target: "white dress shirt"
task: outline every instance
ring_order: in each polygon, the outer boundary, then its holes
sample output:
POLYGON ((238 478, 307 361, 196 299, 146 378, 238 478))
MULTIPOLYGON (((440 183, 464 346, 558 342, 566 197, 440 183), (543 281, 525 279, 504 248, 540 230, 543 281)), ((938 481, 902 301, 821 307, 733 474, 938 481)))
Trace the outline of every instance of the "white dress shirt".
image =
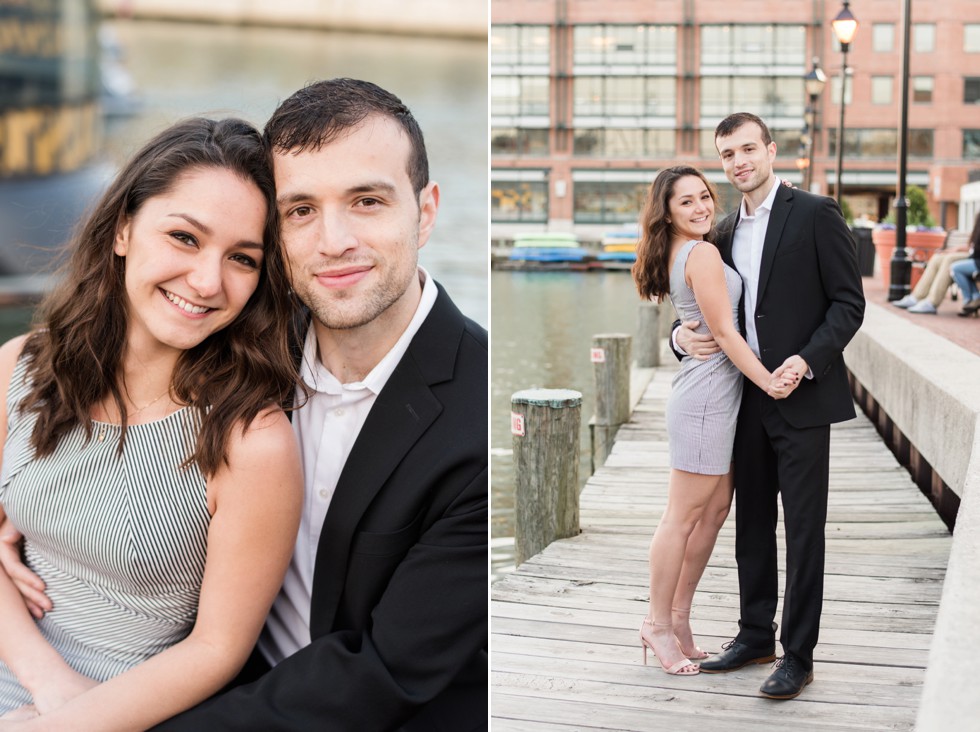
POLYGON ((281 589, 273 605, 258 644, 260 651, 273 666, 310 643, 310 611, 316 554, 324 521, 340 475, 361 428, 377 397, 407 350, 412 339, 431 310, 437 295, 437 289, 431 277, 420 267, 420 278, 423 287, 420 303, 409 325, 391 349, 361 382, 342 384, 319 360, 314 327, 309 329, 305 342, 303 360, 300 368, 301 378, 314 391, 305 405, 293 412, 292 423, 300 448, 304 478, 304 502, 296 546, 281 589))
POLYGON ((751 216, 747 214, 745 198, 740 202, 740 216, 733 235, 732 256, 735 267, 743 281, 744 310, 746 341, 756 356, 761 356, 755 322, 755 312, 756 308, 763 248, 771 210, 780 181, 777 177, 766 197, 751 216))

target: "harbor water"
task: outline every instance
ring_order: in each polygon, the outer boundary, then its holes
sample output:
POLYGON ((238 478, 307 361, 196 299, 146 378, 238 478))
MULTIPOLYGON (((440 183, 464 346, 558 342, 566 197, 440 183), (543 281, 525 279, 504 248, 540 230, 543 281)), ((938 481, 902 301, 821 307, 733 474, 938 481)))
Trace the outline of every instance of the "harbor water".
POLYGON ((639 299, 628 271, 579 271, 533 272, 496 270, 491 272, 491 314, 493 325, 491 348, 491 562, 495 577, 513 567, 514 503, 514 474, 510 425, 510 399, 514 392, 531 388, 552 388, 571 389, 583 393, 580 469, 580 484, 584 485, 591 472, 590 444, 588 422, 595 409, 593 366, 590 359, 592 336, 599 333, 620 332, 635 336, 639 299))

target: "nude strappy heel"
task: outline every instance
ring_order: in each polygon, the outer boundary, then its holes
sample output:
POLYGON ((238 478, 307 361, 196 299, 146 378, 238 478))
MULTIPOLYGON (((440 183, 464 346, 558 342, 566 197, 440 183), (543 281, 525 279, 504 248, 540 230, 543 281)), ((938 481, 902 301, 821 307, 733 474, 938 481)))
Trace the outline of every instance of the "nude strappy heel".
MULTIPOLYGON (((710 654, 702 650, 699 646, 695 645, 692 651, 685 650, 682 644, 681 647, 681 652, 688 658, 692 660, 702 660, 708 658, 710 654)), ((691 610, 691 608, 684 608, 672 607, 672 612, 682 615, 687 621, 689 627, 689 621, 691 610)))
POLYGON ((663 624, 652 623, 648 618, 644 618, 641 625, 639 633, 643 650, 643 656, 644 666, 647 662, 647 649, 651 650, 660 663, 661 667, 666 673, 671 675, 690 676, 699 674, 700 670, 697 664, 691 663, 689 659, 684 658, 669 667, 665 666, 660 658, 657 654, 653 645, 652 632, 652 627, 670 627, 672 633, 672 624, 665 623, 663 624), (650 637, 644 634, 644 626, 651 626, 650 637))

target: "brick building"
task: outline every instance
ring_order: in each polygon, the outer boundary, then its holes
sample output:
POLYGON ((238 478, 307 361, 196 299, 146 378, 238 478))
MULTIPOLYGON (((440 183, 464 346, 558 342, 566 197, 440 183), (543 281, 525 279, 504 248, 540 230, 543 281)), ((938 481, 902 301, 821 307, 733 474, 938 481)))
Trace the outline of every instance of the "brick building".
MULTIPOLYGON (((701 167, 716 184, 729 211, 736 200, 723 174, 713 143, 714 125, 732 111, 751 111, 767 121, 777 144, 776 174, 803 186, 805 161, 809 160, 812 191, 834 193, 842 53, 830 25, 843 3, 831 0, 491 0, 491 237, 501 241, 522 230, 573 230, 584 239, 597 239, 602 232, 635 222, 647 187, 659 168, 682 162, 701 167), (816 60, 829 79, 810 114, 803 79, 816 60), (810 133, 812 155, 802 141, 810 133)), ((908 183, 926 188, 934 216, 946 228, 956 227, 960 186, 980 172, 980 3, 976 0, 913 3, 910 48, 908 183)), ((849 75, 845 105, 843 195, 852 213, 878 219, 888 214, 896 188, 903 29, 901 0, 852 0, 850 8, 860 24, 847 56, 849 75)))

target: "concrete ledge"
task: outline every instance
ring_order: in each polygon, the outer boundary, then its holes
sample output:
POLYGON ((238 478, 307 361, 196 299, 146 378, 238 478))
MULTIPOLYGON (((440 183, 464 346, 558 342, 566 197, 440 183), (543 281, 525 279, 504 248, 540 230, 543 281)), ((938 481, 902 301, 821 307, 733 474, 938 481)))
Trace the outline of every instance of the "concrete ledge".
POLYGON ((980 408, 980 391, 977 380, 980 369, 980 357, 919 326, 910 323, 877 304, 868 302, 864 324, 845 351, 845 360, 853 376, 872 396, 902 433, 947 484, 963 499, 966 479, 971 470, 976 473, 975 444, 980 408))
POLYGON ((976 649, 980 641, 980 625, 977 621, 977 608, 980 604, 980 389, 976 383, 980 368, 980 357, 919 326, 912 324, 869 301, 863 326, 845 351, 845 360, 853 375, 932 468, 961 499, 938 617, 933 637, 916 728, 922 730, 969 729, 980 719, 980 695, 976 694, 976 680, 980 662, 976 649))

